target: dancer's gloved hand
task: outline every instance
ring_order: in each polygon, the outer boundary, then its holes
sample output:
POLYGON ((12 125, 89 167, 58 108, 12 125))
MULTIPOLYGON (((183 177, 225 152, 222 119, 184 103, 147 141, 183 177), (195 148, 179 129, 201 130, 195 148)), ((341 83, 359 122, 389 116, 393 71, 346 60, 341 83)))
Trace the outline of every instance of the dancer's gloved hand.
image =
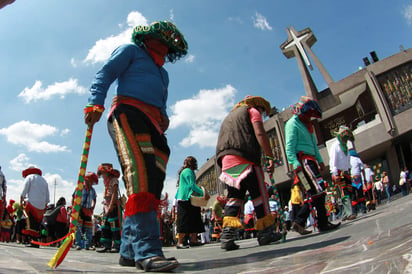
POLYGON ((92 126, 97 122, 99 121, 101 117, 104 110, 104 107, 99 105, 87 105, 84 109, 84 116, 85 122, 87 125, 92 126))

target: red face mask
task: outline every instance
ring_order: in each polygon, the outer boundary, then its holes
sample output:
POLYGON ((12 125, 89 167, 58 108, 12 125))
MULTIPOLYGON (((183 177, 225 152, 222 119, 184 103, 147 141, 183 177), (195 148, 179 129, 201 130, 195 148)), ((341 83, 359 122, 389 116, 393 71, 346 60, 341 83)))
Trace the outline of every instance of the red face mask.
POLYGON ((313 130, 313 126, 311 122, 311 119, 312 115, 310 113, 306 112, 305 115, 299 115, 298 117, 301 122, 306 126, 310 133, 311 132, 312 134, 313 130))
POLYGON ((159 66, 163 66, 165 62, 165 56, 167 55, 168 51, 168 47, 163 43, 159 40, 151 37, 147 37, 144 42, 149 53, 153 59, 155 63, 159 66))

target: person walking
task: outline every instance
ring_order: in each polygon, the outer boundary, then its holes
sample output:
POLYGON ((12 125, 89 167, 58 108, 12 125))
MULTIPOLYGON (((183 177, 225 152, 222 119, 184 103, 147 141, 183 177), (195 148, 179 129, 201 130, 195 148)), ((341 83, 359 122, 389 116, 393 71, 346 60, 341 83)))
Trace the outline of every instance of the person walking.
POLYGON ((329 153, 330 163, 329 161, 330 170, 334 184, 338 186, 340 190, 343 207, 342 217, 342 221, 348 220, 352 220, 356 218, 356 216, 352 207, 352 199, 353 191, 350 174, 350 170, 351 166, 350 161, 350 156, 347 144, 349 140, 353 143, 354 139, 352 132, 347 126, 341 125, 338 130, 335 134, 336 138, 330 149, 329 153))
POLYGON ((409 190, 408 173, 409 173, 407 168, 406 166, 401 170, 400 174, 400 178, 399 183, 402 193, 403 196, 405 196, 409 194, 409 190))
MULTIPOLYGON (((243 217, 244 235, 245 239, 254 238, 255 236, 255 228, 254 230, 255 224, 255 217, 256 219, 255 212, 253 202, 250 196, 248 194, 247 200, 243 207, 244 207, 243 217)), ((269 202, 269 208, 270 206, 270 200, 269 202)))
MULTIPOLYGON (((367 187, 366 181, 364 183, 362 178, 365 178, 364 165, 362 161, 353 146, 349 151, 350 159, 350 167, 351 165, 350 171, 353 191, 351 200, 352 200, 353 213, 356 215, 361 211, 365 215, 367 211, 366 202, 366 198, 364 194, 364 189, 366 193, 367 187)), ((368 205, 374 202, 372 197, 372 201, 368 201, 368 205)))
POLYGON ((305 201, 300 208, 298 213, 294 216, 295 220, 291 227, 303 235, 311 232, 304 229, 304 223, 309 216, 312 207, 316 207, 317 217, 317 226, 320 232, 326 232, 338 228, 340 223, 334 224, 329 222, 325 206, 325 200, 327 183, 321 175, 321 171, 325 170, 325 166, 316 143, 312 118, 322 118, 322 112, 317 102, 311 98, 306 96, 302 96, 299 102, 292 106, 293 116, 285 123, 285 148, 288 163, 292 166, 294 174, 294 180, 293 185, 294 187, 297 183, 304 194, 305 201), (295 219, 300 220, 298 223, 295 219))
MULTIPOLYGON (((84 178, 85 179, 83 184, 82 195, 80 206, 81 208, 79 213, 78 226, 76 230, 75 239, 75 245, 77 250, 81 250, 83 245, 83 234, 84 236, 84 248, 87 250, 94 250, 93 243, 93 212, 96 204, 97 196, 96 192, 93 186, 98 184, 98 177, 96 173, 92 172, 87 172, 84 178)), ((73 193, 72 197, 75 198, 75 193, 73 193)), ((73 205, 74 200, 72 200, 73 205)))
POLYGON ((209 194, 204 193, 203 189, 197 186, 194 171, 198 169, 197 160, 192 156, 188 156, 184 161, 184 163, 178 173, 179 178, 177 184, 178 187, 176 195, 177 205, 177 225, 178 241, 176 248, 180 249, 190 247, 182 242, 186 235, 190 236, 190 246, 197 246, 201 245, 197 238, 197 234, 200 233, 205 232, 203 223, 201 217, 201 211, 200 207, 194 206, 191 203, 190 199, 192 194, 197 194, 194 196, 205 196, 205 200, 209 198, 209 194))
POLYGON ((1 170, 1 165, 0 168, 0 222, 1 222, 3 217, 5 208, 6 208, 7 202, 6 198, 7 188, 6 179, 4 174, 1 170))
POLYGON ((240 248, 235 242, 237 235, 236 230, 242 227, 239 217, 241 208, 245 198, 246 191, 248 191, 253 202, 256 218, 255 228, 257 231, 257 240, 260 245, 266 245, 281 239, 282 235, 274 232, 274 219, 270 212, 268 194, 265 186, 263 168, 261 164, 262 152, 268 164, 267 169, 269 173, 273 173, 274 169, 274 164, 273 153, 269 143, 268 137, 263 126, 262 115, 270 114, 271 110, 270 103, 263 98, 258 96, 248 96, 237 103, 224 120, 220 129, 216 150, 216 157, 218 165, 222 168, 222 172, 219 178, 227 185, 227 202, 224 209, 223 230, 220 238, 221 244, 221 248, 228 251, 240 248))
MULTIPOLYGON (((21 194, 20 200, 20 204, 23 205, 24 211, 27 217, 26 222, 26 228, 22 230, 23 235, 30 236, 31 240, 36 240, 40 238, 41 225, 45 211, 50 200, 48 184, 46 180, 42 176, 42 171, 34 166, 31 166, 24 170, 23 169, 22 175, 24 179, 24 188, 21 194)), ((31 243, 27 247, 37 247, 38 249, 39 245, 31 243)))
POLYGON ((376 197, 377 203, 379 206, 381 203, 383 195, 382 194, 383 190, 383 186, 381 178, 378 177, 380 176, 375 176, 374 185, 374 192, 376 197))
POLYGON ((120 46, 112 54, 110 58, 103 67, 96 75, 90 90, 92 95, 89 99, 89 103, 85 110, 85 122, 90 126, 96 123, 101 117, 104 110, 104 102, 109 88, 113 81, 117 79, 116 95, 113 99, 112 106, 108 117, 108 129, 118 155, 125 182, 128 199, 125 208, 119 264, 123 266, 135 266, 151 272, 168 271, 177 268, 179 264, 175 258, 168 259, 164 257, 160 236, 157 212, 161 203, 160 199, 165 177, 165 173, 170 151, 165 134, 170 122, 166 112, 168 92, 169 76, 163 65, 166 61, 173 63, 187 54, 188 46, 182 34, 175 25, 167 21, 159 21, 146 26, 141 25, 134 28, 132 36, 133 43, 120 46))
POLYGON ((210 231, 211 225, 211 214, 210 209, 208 209, 202 208, 201 211, 202 222, 205 230, 202 234, 201 232, 201 243, 203 244, 207 244, 211 242, 211 229, 210 231))
MULTIPOLYGON (((365 187, 364 191, 366 198, 366 206, 368 211, 377 209, 376 208, 376 196, 374 174, 373 170, 371 169, 369 165, 365 163, 364 166, 364 179, 365 187)), ((380 205, 381 193, 381 188, 379 188, 379 198, 378 202, 380 205)))
POLYGON ((385 170, 382 174, 382 180, 383 188, 385 189, 387 198, 387 203, 390 203, 391 201, 392 188, 391 183, 386 171, 385 170))
POLYGON ((54 236, 54 239, 58 239, 62 238, 66 235, 67 235, 69 229, 68 222, 66 206, 66 200, 64 197, 60 197, 58 201, 56 203, 56 210, 58 210, 58 213, 56 217, 54 228, 54 234, 51 236, 54 236))
POLYGON ((106 252, 115 253, 119 253, 121 241, 121 222, 122 218, 119 206, 119 183, 118 179, 120 176, 119 170, 113 169, 112 164, 108 163, 103 163, 98 166, 97 175, 102 177, 104 182, 103 210, 104 210, 102 228, 102 235, 100 239, 101 248, 96 249, 97 252, 102 253, 106 252))
POLYGON ((291 196, 290 200, 292 208, 291 221, 291 226, 292 230, 296 231, 301 235, 307 235, 313 232, 305 229, 308 218, 310 214, 310 208, 308 202, 310 201, 303 199, 302 191, 300 187, 298 181, 291 187, 291 196))
POLYGON ((222 194, 220 194, 220 195, 216 197, 216 199, 212 205, 211 221, 212 233, 211 238, 217 240, 215 241, 219 241, 220 235, 222 231, 224 208, 227 201, 226 196, 222 194))

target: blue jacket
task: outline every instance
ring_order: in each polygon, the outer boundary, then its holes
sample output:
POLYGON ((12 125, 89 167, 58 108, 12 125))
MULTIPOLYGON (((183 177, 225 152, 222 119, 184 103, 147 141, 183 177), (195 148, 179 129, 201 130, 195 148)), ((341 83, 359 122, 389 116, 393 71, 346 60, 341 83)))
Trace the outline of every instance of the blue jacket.
POLYGON ((159 108, 161 113, 167 117, 166 108, 166 104, 167 100, 169 79, 167 71, 162 67, 157 66, 154 62, 152 58, 145 49, 135 44, 126 44, 115 49, 108 61, 104 65, 96 74, 90 89, 91 95, 88 100, 89 104, 96 105, 100 105, 104 106, 104 102, 107 95, 108 90, 113 82, 117 79, 116 95, 129 96, 148 104, 159 108))

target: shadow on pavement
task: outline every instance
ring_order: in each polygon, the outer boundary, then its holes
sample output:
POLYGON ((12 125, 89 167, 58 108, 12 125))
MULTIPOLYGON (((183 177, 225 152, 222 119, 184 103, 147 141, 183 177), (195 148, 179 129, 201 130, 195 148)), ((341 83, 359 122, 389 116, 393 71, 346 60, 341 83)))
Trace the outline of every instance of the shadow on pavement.
MULTIPOLYGON (((349 237, 341 237, 333 239, 316 243, 294 247, 290 247, 281 249, 277 249, 266 251, 261 251, 244 255, 239 257, 219 259, 202 261, 198 262, 188 263, 182 263, 176 272, 181 272, 188 271, 196 269, 196 271, 216 269, 226 266, 241 265, 248 264, 252 262, 261 261, 268 259, 287 255, 302 251, 318 249, 321 248, 339 243, 349 239, 349 237)), ((228 251, 233 253, 237 251, 235 251, 228 251)), ((253 247, 249 248, 252 249, 253 247)), ((241 249, 244 250, 245 248, 241 249)))

